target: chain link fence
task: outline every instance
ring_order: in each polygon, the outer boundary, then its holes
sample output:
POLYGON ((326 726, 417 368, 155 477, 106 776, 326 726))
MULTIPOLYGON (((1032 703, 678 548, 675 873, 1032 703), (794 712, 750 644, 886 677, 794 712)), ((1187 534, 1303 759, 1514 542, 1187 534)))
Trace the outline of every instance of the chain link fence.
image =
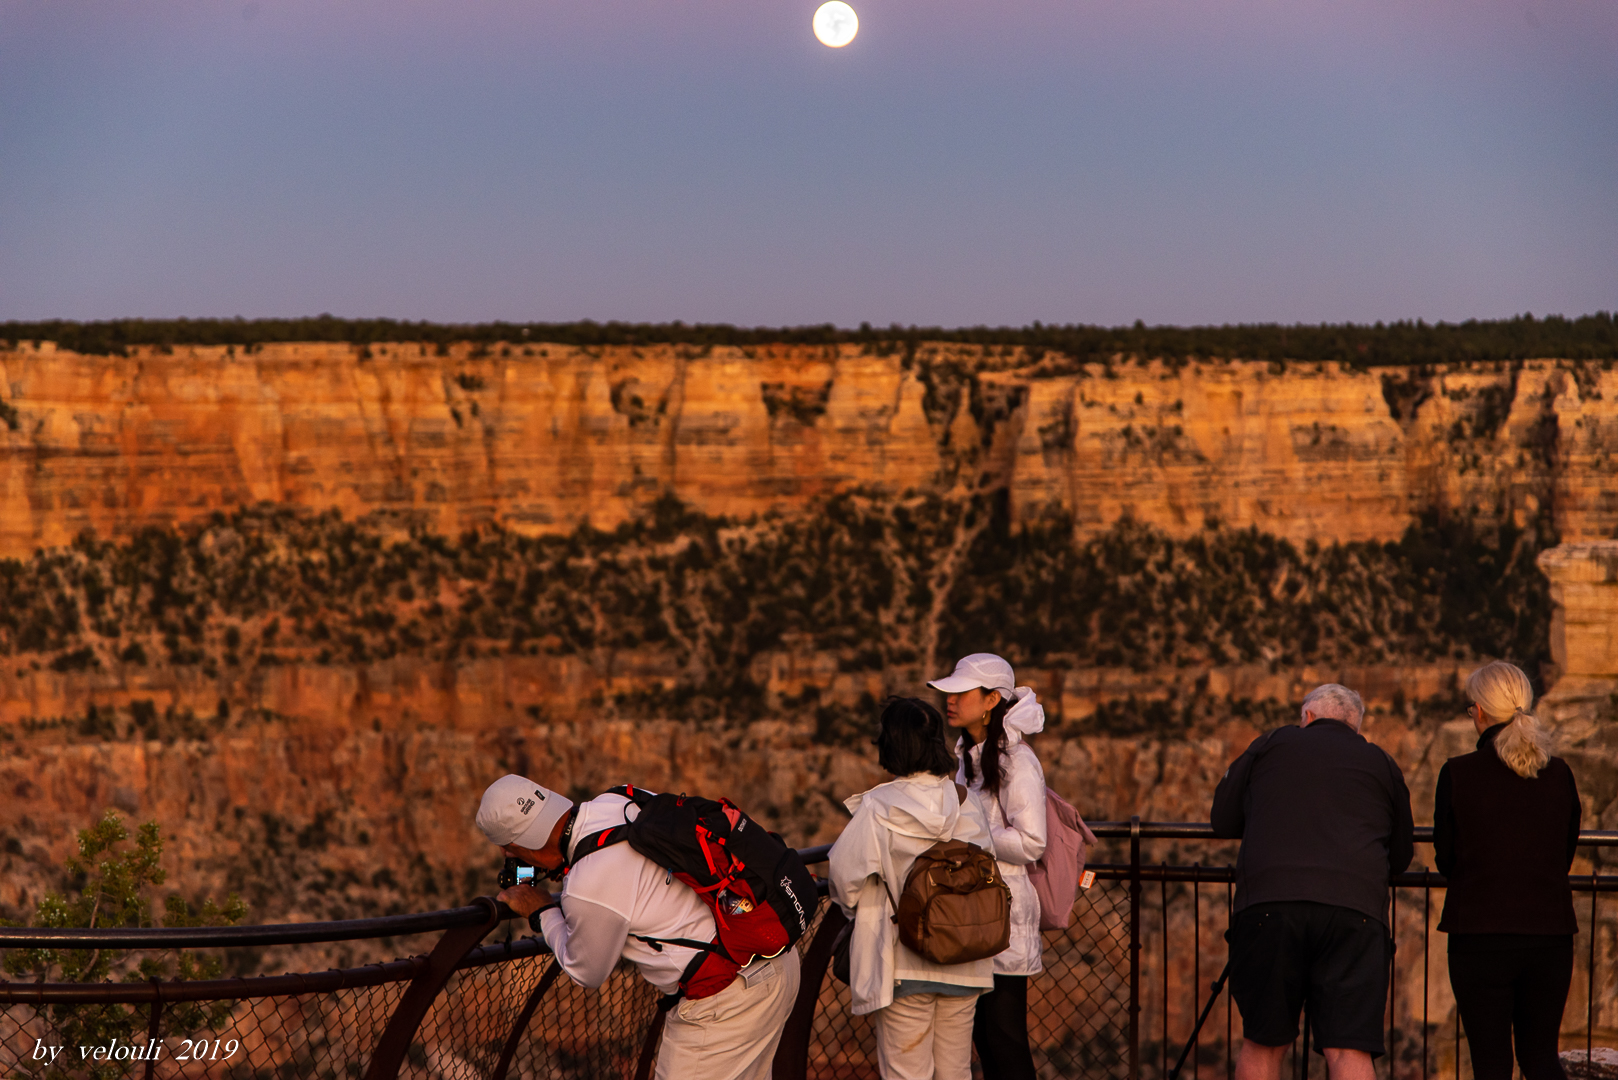
MULTIPOLYGON (((159 1053, 150 1061, 151 1003, 13 1002, 0 1007, 0 1073, 9 1078, 110 1077, 216 1077, 231 1080, 347 1080, 360 1077, 419 964, 408 961, 324 974, 351 984, 321 991, 163 1005, 159 1019, 159 1053)), ((1045 970, 1030 986, 1030 1029, 1042 1076, 1127 1076, 1128 894, 1118 882, 1101 882, 1083 894, 1071 928, 1046 934, 1045 970)), ((623 963, 599 991, 584 990, 564 977, 553 980, 539 1000, 514 1048, 506 1075, 514 1080, 628 1080, 632 1077, 656 1008, 656 992, 623 963)), ((399 1075, 415 1080, 488 1080, 494 1075, 513 1025, 553 961, 544 953, 503 958, 496 946, 453 975, 420 1025, 399 1075)), ((820 985, 810 1042, 808 1076, 836 1080, 876 1077, 875 1041, 869 1020, 850 1013, 848 989, 827 974, 820 985)), ((825 903, 799 947, 806 949, 826 916, 825 903)), ((233 980, 246 988, 262 980, 233 980)))
MULTIPOLYGON (((0 1077, 33 1080, 167 1078, 359 1080, 371 1066, 390 1024, 434 963, 429 956, 336 971, 201 983, 113 983, 76 986, 0 982, 0 1077)), ((1029 982, 1029 1027, 1036 1068, 1042 1079, 1162 1080, 1189 1037, 1213 976, 1224 966, 1230 894, 1228 868, 1145 866, 1135 860, 1106 866, 1092 887, 1081 893, 1069 929, 1045 933, 1044 971, 1029 982)), ((598 991, 586 991, 553 971, 553 960, 536 939, 524 938, 457 953, 410 1038, 397 1076, 420 1080, 634 1080, 655 1014, 657 993, 625 962, 598 991)), ((1429 965, 1440 979, 1441 962, 1429 959, 1433 903, 1425 876, 1407 883, 1396 912, 1401 929, 1400 978, 1388 1007, 1395 1053, 1378 1068, 1393 1067, 1397 1079, 1453 1075, 1460 1066, 1461 1040, 1426 1011, 1429 965), (1414 1024, 1394 1019, 1402 985, 1420 987, 1420 1007, 1398 1006, 1420 1018, 1414 1024)), ((862 1080, 878 1076, 874 1034, 869 1019, 851 1015, 848 989, 828 974, 814 987, 804 1075, 819 1080, 862 1080)), ((1183 1074, 1190 1080, 1231 1074, 1230 1048, 1241 1032, 1227 993, 1213 1010, 1183 1074)), ((1594 1029, 1613 974, 1593 939, 1568 1012, 1594 1029)), ((1613 881, 1577 879, 1590 926, 1597 925, 1596 895, 1613 881)), ((825 902, 798 948, 807 953, 828 916, 825 902)), ((1601 921, 1604 942, 1611 938, 1610 915, 1601 921)), ((1306 1075, 1293 1055, 1288 1075, 1306 1075)))
POLYGON ((285 1077, 338 1079, 360 1075, 407 984, 398 982, 317 993, 208 1002, 207 1026, 175 1023, 160 1012, 157 1041, 149 1039, 152 1005, 117 1003, 9 1003, 0 1016, 0 1068, 6 1078, 215 1077, 253 1080, 285 1077))

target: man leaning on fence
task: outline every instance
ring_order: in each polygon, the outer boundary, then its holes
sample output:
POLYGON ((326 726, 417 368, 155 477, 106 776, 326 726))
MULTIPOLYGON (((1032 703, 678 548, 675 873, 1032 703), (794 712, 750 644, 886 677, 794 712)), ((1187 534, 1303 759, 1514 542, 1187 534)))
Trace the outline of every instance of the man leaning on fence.
POLYGON ((1324 1053, 1332 1080, 1372 1080, 1372 1059, 1384 1052, 1382 1027, 1392 946, 1387 926, 1388 877, 1407 868, 1413 855, 1413 824, 1405 778, 1391 757, 1359 734, 1365 708, 1357 692, 1327 683, 1304 698, 1301 723, 1262 734, 1229 768, 1216 789, 1210 817, 1216 837, 1241 838, 1230 934, 1230 989, 1243 1018, 1243 1041, 1236 1069, 1237 1080, 1278 1080, 1285 1050, 1298 1036, 1300 1012, 1306 1007, 1314 1046, 1324 1053))
MULTIPOLYGON (((632 961, 646 980, 666 995, 674 995, 699 951, 680 943, 713 941, 717 929, 710 911, 694 891, 626 843, 604 846, 580 860, 579 842, 625 821, 628 798, 609 792, 579 805, 523 777, 508 774, 487 788, 475 820, 486 838, 511 856, 548 871, 570 868, 558 898, 541 888, 518 884, 498 896, 542 935, 564 973, 584 988, 600 988, 621 959, 632 961)), ((798 990, 799 970, 797 950, 788 947, 778 957, 754 959, 717 993, 682 1000, 668 1012, 656 1063, 656 1080, 762 1080, 770 1074, 773 1057, 798 990)))

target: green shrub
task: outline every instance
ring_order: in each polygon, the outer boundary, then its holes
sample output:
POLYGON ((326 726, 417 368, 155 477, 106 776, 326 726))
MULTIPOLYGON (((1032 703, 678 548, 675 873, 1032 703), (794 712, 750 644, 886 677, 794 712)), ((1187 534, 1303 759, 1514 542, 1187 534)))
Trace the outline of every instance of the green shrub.
MULTIPOLYGON (((115 811, 109 809, 99 821, 78 833, 77 853, 65 863, 71 887, 64 893, 50 893, 38 902, 31 925, 44 928, 125 928, 151 926, 154 892, 167 876, 160 863, 164 843, 156 821, 140 826, 130 847, 130 833, 115 811)), ((107 982, 115 976, 126 982, 165 979, 217 978, 223 967, 219 958, 181 950, 168 955, 147 955, 134 964, 124 950, 44 949, 10 949, 3 960, 6 973, 35 980, 88 983, 107 982)), ((65 1046, 104 1044, 115 1037, 126 1042, 149 1029, 149 1006, 54 1004, 46 1009, 65 1046)), ((165 898, 163 925, 175 928, 238 924, 247 910, 234 895, 222 906, 209 899, 194 908, 177 894, 165 898)), ((233 1002, 169 1003, 162 1016, 164 1030, 185 1033, 221 1025, 229 1016, 233 1002)), ((127 1069, 110 1063, 76 1063, 73 1075, 103 1079, 122 1075, 127 1069)), ((67 1071, 52 1069, 47 1076, 67 1077, 67 1071)))

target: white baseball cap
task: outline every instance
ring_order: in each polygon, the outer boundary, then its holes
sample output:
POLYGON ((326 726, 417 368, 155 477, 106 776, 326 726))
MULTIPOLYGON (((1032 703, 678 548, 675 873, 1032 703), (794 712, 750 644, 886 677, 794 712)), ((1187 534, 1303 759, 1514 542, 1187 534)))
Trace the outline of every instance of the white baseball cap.
POLYGON ((509 774, 492 783, 484 793, 476 818, 476 824, 490 842, 501 847, 512 844, 536 850, 545 847, 556 824, 575 805, 571 800, 522 776, 509 774))
POLYGON ((946 693, 961 693, 975 688, 998 689, 1010 692, 1016 689, 1012 666, 999 655, 988 653, 975 653, 962 658, 949 676, 931 681, 926 685, 946 693))

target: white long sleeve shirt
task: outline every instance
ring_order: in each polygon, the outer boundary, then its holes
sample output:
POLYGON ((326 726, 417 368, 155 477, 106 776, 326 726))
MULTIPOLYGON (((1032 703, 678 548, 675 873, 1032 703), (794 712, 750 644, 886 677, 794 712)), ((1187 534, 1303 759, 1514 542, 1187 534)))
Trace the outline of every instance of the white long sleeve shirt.
MULTIPOLYGON (((697 950, 664 943, 660 952, 634 935, 662 939, 681 938, 704 942, 713 941, 717 928, 707 907, 692 889, 677 880, 623 841, 580 858, 564 878, 559 907, 547 910, 540 915, 541 933, 565 973, 576 983, 591 990, 603 985, 621 957, 634 962, 645 979, 665 995, 676 991, 681 976, 697 950)), ((606 794, 579 805, 571 841, 570 860, 583 839, 625 822, 624 809, 630 801, 622 796, 606 794)))
MULTIPOLYGON (((1042 767, 1035 753, 1016 731, 1007 729, 1007 746, 1001 757, 1001 786, 997 797, 983 789, 980 743, 970 749, 974 777, 968 788, 980 798, 988 819, 993 851, 1012 894, 1011 940, 1008 948, 994 958, 994 973, 1004 975, 1033 975, 1042 970, 1042 940, 1039 929, 1039 902, 1028 875, 1028 866, 1042 857, 1047 846, 1046 789, 1042 767)), ((956 782, 966 784, 964 762, 957 773, 956 782)))
POLYGON ((892 1004, 897 981, 912 980, 982 988, 992 987, 992 959, 951 965, 937 965, 902 945, 893 916, 893 906, 917 856, 940 840, 958 839, 986 847, 987 835, 983 814, 974 796, 962 807, 955 784, 949 778, 920 773, 887 782, 844 802, 853 815, 829 853, 830 895, 854 921, 850 945, 852 1012, 861 1016, 892 1004))
POLYGON ((997 795, 983 791, 982 744, 974 745, 970 751, 974 776, 970 784, 966 782, 964 761, 958 769, 955 782, 968 786, 971 791, 981 793, 996 858, 1007 878, 1027 874, 1027 867, 1042 856, 1047 844, 1045 785, 1042 767, 1034 751, 1017 733, 1008 731, 1007 746, 1001 757, 1001 786, 997 795))

